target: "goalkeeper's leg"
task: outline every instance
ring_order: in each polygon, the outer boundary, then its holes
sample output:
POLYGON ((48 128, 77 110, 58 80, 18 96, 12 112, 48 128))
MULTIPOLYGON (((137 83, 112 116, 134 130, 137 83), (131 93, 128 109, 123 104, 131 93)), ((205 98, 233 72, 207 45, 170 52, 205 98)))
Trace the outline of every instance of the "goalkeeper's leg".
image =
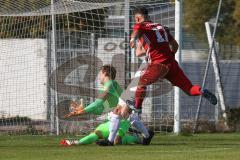
MULTIPOLYGON (((118 106, 114 111, 114 113, 110 116, 110 120, 109 133, 108 140, 99 141, 98 144, 104 146, 112 146, 114 142, 117 132, 118 131, 121 118, 125 118, 126 120, 129 116, 129 112, 132 110, 128 108, 130 107, 124 106, 126 107, 118 106)), ((130 119, 130 123, 139 131, 143 134, 145 142, 142 144, 147 145, 150 143, 150 142, 154 134, 152 131, 150 135, 149 132, 145 127, 144 125, 140 120, 138 116, 138 114, 133 114, 130 119)))
POLYGON ((98 141, 97 144, 101 146, 113 146, 114 142, 115 139, 120 125, 120 123, 121 117, 122 119, 120 112, 121 114, 121 106, 117 106, 114 110, 114 113, 111 113, 110 117, 109 126, 109 134, 107 139, 106 140, 98 141))
POLYGON ((78 144, 91 144, 97 142, 99 139, 104 138, 104 139, 108 137, 109 135, 109 131, 108 122, 104 122, 106 123, 101 124, 96 128, 94 133, 92 133, 89 135, 83 138, 78 141, 78 144))
POLYGON ((98 135, 96 133, 92 133, 84 137, 79 140, 68 139, 64 139, 60 141, 60 145, 65 146, 80 145, 84 145, 91 144, 95 142, 99 139, 98 135))
MULTIPOLYGON (((118 130, 120 125, 120 121, 122 117, 118 114, 115 113, 117 112, 113 113, 112 113, 110 117, 109 133, 108 140, 110 143, 108 144, 112 145, 113 144, 118 130)), ((120 107, 118 107, 114 110, 116 110, 120 109, 120 107)))
POLYGON ((99 140, 98 134, 97 136, 96 133, 92 133, 90 134, 89 135, 84 137, 78 141, 78 144, 83 145, 91 144, 97 142, 95 141, 99 140))
POLYGON ((64 139, 60 141, 60 144, 64 146, 78 145, 82 145, 91 144, 98 141, 99 139, 103 138, 107 138, 109 135, 109 127, 108 122, 104 122, 106 123, 103 123, 98 126, 97 127, 94 132, 86 136, 79 140, 64 139))

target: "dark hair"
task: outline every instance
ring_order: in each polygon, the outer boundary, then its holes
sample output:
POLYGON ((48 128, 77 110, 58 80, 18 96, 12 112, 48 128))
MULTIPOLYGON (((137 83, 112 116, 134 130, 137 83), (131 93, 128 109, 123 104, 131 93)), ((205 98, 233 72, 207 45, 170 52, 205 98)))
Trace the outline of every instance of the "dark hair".
POLYGON ((148 10, 144 7, 136 7, 133 12, 134 15, 139 14, 143 15, 144 16, 148 16, 148 10))
POLYGON ((101 71, 106 74, 106 76, 110 77, 113 81, 114 80, 116 76, 116 71, 115 67, 114 67, 110 65, 105 65, 101 67, 101 71))

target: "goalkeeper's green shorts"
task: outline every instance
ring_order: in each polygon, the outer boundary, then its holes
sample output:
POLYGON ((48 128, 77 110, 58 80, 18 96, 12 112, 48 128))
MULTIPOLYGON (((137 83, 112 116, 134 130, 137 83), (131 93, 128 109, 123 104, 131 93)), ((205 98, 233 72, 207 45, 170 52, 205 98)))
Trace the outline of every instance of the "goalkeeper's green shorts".
POLYGON ((99 131, 101 132, 104 139, 107 139, 109 135, 109 124, 111 123, 108 122, 101 124, 94 130, 99 131))

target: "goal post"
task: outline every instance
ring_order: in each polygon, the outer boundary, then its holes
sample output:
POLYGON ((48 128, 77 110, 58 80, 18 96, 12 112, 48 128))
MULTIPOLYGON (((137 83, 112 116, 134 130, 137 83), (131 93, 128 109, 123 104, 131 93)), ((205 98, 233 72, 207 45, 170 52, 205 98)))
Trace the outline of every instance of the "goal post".
MULTIPOLYGON (((182 0, 175 0, 175 38, 179 45, 179 48, 177 52, 175 57, 179 64, 180 65, 181 65, 182 41, 182 7, 183 3, 182 0)), ((180 106, 180 89, 177 87, 175 87, 174 90, 174 132, 175 134, 179 134, 181 132, 180 127, 181 129, 181 123, 180 106)))
MULTIPOLYGON (((134 23, 132 15, 132 10, 137 6, 145 6, 149 11, 150 16, 153 21, 168 26, 173 34, 175 29, 175 3, 170 0, 119 0, 115 1, 107 0, 33 0, 29 1, 25 0, 17 1, 9 0, 0 2, 0 42, 1 46, 0 73, 0 78, 2 83, 0 89, 1 98, 0 111, 0 134, 52 134, 56 135, 69 133, 72 134, 83 134, 90 131, 94 127, 101 122, 104 117, 91 115, 82 116, 66 120, 62 117, 68 110, 69 104, 72 99, 78 102, 83 98, 86 105, 94 101, 101 86, 98 82, 97 75, 100 67, 104 64, 113 64, 117 71, 117 75, 116 79, 124 88, 130 80, 131 76, 137 69, 139 60, 133 56, 134 52, 129 47, 129 36, 134 23)), ((149 95, 144 102, 142 119, 148 127, 161 132, 172 132, 174 124, 174 115, 173 92, 172 87, 168 82, 164 81, 156 84, 152 85, 149 95)))

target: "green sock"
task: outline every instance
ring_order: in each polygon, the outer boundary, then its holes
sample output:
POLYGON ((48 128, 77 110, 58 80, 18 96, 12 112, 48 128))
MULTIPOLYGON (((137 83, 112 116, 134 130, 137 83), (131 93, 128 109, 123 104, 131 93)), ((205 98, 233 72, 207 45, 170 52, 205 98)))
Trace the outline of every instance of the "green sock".
POLYGON ((80 145, 81 144, 91 144, 95 142, 99 139, 97 135, 94 133, 93 133, 89 134, 89 135, 84 137, 78 141, 80 145))
POLYGON ((139 142, 139 138, 136 136, 130 135, 126 135, 122 137, 122 143, 123 145, 137 143, 139 142))

